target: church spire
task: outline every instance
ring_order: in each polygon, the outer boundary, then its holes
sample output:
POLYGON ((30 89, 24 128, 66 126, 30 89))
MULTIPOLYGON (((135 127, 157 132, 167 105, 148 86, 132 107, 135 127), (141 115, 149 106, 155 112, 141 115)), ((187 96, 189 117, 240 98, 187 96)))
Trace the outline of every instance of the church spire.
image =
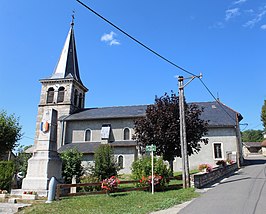
POLYGON ((58 62, 53 74, 52 75, 50 79, 73 78, 74 79, 83 85, 81 79, 80 79, 78 63, 77 56, 75 41, 74 32, 74 13, 72 16, 72 20, 70 29, 67 36, 65 43, 58 62))

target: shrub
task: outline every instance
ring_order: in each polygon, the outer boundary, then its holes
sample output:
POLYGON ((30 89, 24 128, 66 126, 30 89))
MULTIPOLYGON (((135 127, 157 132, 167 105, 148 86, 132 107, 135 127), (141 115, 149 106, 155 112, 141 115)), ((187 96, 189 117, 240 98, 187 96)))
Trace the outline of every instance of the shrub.
MULTIPOLYGON (((132 178, 136 180, 140 180, 141 181, 140 185, 142 186, 146 184, 149 180, 149 176, 151 176, 151 157, 144 157, 142 158, 137 160, 133 162, 132 167, 132 178)), ((154 176, 160 176, 160 184, 162 187, 167 185, 169 182, 169 178, 171 174, 171 171, 164 162, 162 158, 154 158, 154 176)))
POLYGON ((11 161, 0 161, 0 189, 2 189, 9 190, 11 186, 13 174, 14 174, 14 163, 11 161))
MULTIPOLYGON (((96 177, 92 175, 87 175, 89 176, 84 176, 80 177, 80 183, 96 183, 100 182, 97 177, 96 177)), ((98 191, 101 190, 101 186, 100 185, 98 186, 88 186, 80 187, 79 191, 82 192, 98 191)))
POLYGON ((61 153, 60 156, 62 160, 62 176, 64 179, 66 183, 72 183, 72 180, 73 176, 76 176, 77 181, 83 173, 83 168, 81 164, 82 156, 83 156, 82 153, 78 152, 79 151, 75 148, 73 149, 69 149, 61 153))
POLYGON ((95 165, 96 166, 92 167, 92 172, 94 176, 101 180, 108 178, 112 176, 116 176, 117 175, 118 167, 115 162, 114 159, 113 151, 110 145, 106 144, 103 144, 99 146, 95 152, 94 157, 95 165))

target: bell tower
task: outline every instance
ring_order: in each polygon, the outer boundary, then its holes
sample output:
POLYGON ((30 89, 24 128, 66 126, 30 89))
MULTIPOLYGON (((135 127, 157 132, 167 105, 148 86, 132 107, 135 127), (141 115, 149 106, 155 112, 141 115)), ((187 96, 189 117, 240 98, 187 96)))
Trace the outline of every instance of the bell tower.
MULTIPOLYGON (((53 73, 49 78, 41 79, 40 81, 42 85, 40 98, 40 102, 38 106, 38 112, 36 125, 35 140, 34 145, 36 146, 37 141, 39 133, 40 125, 42 118, 42 116, 46 110, 51 108, 55 109, 58 113, 58 119, 63 119, 69 115, 84 108, 85 100, 85 94, 88 90, 83 84, 80 77, 77 56, 75 40, 74 33, 74 16, 72 16, 72 20, 70 28, 64 46, 57 64, 53 73)), ((59 130, 60 130, 60 125, 58 121, 57 148, 61 147, 60 146, 60 138, 62 135, 59 130)))

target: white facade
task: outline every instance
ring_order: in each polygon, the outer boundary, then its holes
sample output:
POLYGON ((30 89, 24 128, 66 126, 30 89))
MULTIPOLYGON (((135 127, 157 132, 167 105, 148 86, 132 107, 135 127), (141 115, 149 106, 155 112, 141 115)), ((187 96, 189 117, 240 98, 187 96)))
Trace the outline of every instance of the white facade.
MULTIPOLYGON (((198 154, 196 154, 189 156, 189 159, 190 169, 197 169, 200 164, 202 164, 206 163, 212 165, 213 167, 216 166, 216 162, 219 160, 225 160, 229 159, 234 161, 236 162, 237 143, 236 130, 234 127, 222 128, 216 127, 218 128, 209 128, 208 133, 209 134, 205 137, 209 139, 207 146, 203 144, 205 143, 201 143, 201 149, 198 154), (217 144, 221 146, 221 157, 218 157, 214 154, 218 151, 216 150, 215 149, 215 144, 217 144)), ((174 170, 177 171, 182 171, 182 165, 181 158, 177 158, 174 162, 174 170)))

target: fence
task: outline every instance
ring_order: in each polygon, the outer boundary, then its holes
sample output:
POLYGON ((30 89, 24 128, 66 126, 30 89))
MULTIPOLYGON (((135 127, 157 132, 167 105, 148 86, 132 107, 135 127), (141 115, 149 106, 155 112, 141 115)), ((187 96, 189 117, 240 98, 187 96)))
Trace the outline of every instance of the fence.
MULTIPOLYGON (((58 200, 62 197, 73 196, 87 195, 106 194, 106 191, 104 190, 97 191, 81 192, 72 193, 69 191, 71 187, 101 187, 102 182, 99 182, 95 183, 88 183, 68 184, 57 184, 56 191, 56 200, 58 200)), ((148 191, 150 187, 148 186, 144 186, 146 187, 131 187, 118 188, 113 191, 117 193, 120 192, 141 191, 148 191)), ((164 186, 164 190, 166 190, 177 189, 182 188, 182 184, 173 184, 165 187, 164 186)), ((141 182, 138 180, 131 180, 129 181, 120 181, 120 184, 136 184, 141 182)), ((180 176, 175 176, 177 177, 172 177, 168 179, 170 180, 179 180, 180 178, 180 176)))

